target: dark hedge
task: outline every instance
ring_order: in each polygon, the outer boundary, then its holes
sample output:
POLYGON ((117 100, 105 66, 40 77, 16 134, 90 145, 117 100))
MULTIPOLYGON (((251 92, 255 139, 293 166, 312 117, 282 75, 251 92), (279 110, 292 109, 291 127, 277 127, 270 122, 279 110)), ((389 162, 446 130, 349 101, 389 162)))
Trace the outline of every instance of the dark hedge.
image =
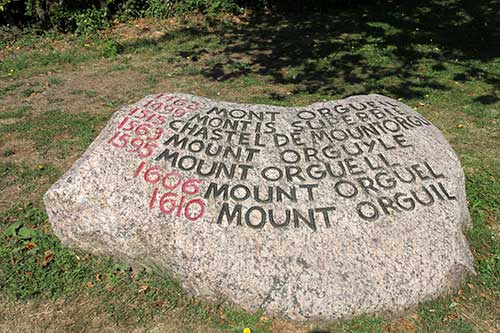
POLYGON ((263 10, 276 12, 283 11, 303 11, 353 5, 363 2, 375 2, 367 0, 319 0, 313 1, 297 0, 293 1, 275 0, 256 0, 252 1, 236 0, 73 0, 69 1, 61 0, 0 0, 0 25, 16 27, 23 27, 32 26, 42 28, 51 28, 66 32, 69 31, 81 33, 86 33, 105 28, 115 19, 125 20, 143 17, 151 17, 162 18, 193 13, 201 13, 207 15, 215 16, 226 13, 238 14, 249 8, 256 10, 263 10))

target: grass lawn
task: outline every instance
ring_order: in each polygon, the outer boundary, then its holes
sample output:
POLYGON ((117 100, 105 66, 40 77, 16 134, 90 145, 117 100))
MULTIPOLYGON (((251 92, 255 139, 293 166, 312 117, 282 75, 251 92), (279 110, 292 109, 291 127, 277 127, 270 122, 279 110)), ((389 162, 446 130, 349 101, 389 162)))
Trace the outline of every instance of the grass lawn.
POLYGON ((500 22, 496 22, 500 1, 449 1, 408 1, 406 5, 374 5, 352 6, 327 13, 278 15, 249 14, 210 22, 200 17, 162 21, 144 20, 119 24, 109 30, 86 37, 48 32, 42 36, 29 33, 0 40, 0 331, 65 331, 241 332, 246 326, 254 332, 500 332, 500 62, 500 22), (134 269, 125 264, 64 248, 52 232, 40 197, 85 150, 117 108, 157 92, 182 92, 235 102, 295 106, 357 94, 378 93, 401 100, 415 109, 441 129, 460 157, 467 179, 467 197, 474 224, 467 234, 475 259, 476 275, 454 294, 426 303, 397 317, 359 317, 352 320, 306 324, 266 317, 261 313, 250 313, 222 304, 209 304, 190 298, 172 278, 134 269))

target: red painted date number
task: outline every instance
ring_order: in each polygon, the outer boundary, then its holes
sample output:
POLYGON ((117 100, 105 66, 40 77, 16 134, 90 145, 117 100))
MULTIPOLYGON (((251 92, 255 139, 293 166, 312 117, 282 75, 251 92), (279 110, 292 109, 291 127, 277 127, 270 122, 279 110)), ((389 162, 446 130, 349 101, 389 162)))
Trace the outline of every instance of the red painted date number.
MULTIPOLYGON (((192 178, 184 179, 178 171, 172 171, 166 172, 161 166, 152 166, 143 171, 143 179, 147 182, 153 184, 157 184, 161 183, 161 187, 168 192, 159 195, 160 187, 155 187, 149 205, 152 210, 158 202, 160 212, 170 215, 174 214, 178 217, 184 217, 191 221, 195 221, 202 217, 206 209, 204 201, 200 198, 195 198, 189 199, 188 196, 192 196, 199 193, 199 186, 201 180, 192 178), (181 188, 181 195, 172 191, 181 188)), ((134 174, 134 177, 138 177, 142 173, 145 166, 145 162, 141 162, 134 174)))

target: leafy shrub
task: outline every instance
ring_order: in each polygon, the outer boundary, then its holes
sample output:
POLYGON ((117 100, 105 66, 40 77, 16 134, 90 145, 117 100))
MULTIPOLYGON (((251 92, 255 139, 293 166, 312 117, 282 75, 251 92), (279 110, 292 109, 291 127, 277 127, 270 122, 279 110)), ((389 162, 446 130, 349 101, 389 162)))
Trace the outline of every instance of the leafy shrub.
POLYGON ((107 41, 103 43, 100 53, 103 57, 108 58, 115 58, 122 50, 122 46, 117 42, 113 40, 107 40, 107 41))
POLYGON ((236 14, 240 12, 242 8, 233 0, 188 0, 184 1, 178 1, 177 6, 175 12, 178 13, 183 14, 197 11, 206 14, 211 15, 215 15, 223 13, 229 13, 236 14))
POLYGON ((17 25, 36 25, 46 28, 54 28, 61 31, 72 31, 82 34, 88 34, 100 29, 108 27, 113 19, 126 20, 145 16, 159 18, 164 18, 176 15, 182 15, 194 12, 204 13, 214 15, 227 12, 236 13, 241 9, 236 0, 75 0, 71 1, 49 0, 0 0, 0 25, 6 24, 17 25))
POLYGON ((240 14, 243 10, 243 8, 238 5, 233 1, 229 0, 214 0, 216 1, 212 1, 206 11, 207 14, 212 15, 216 15, 222 12, 223 13, 240 14))
POLYGON ((22 26, 35 25, 44 28, 54 28, 61 31, 71 31, 83 34, 87 34, 109 26, 114 19, 125 20, 141 17, 147 17, 164 18, 177 15, 184 15, 195 12, 205 14, 213 17, 224 13, 239 14, 245 8, 261 9, 266 8, 295 9, 319 7, 328 5, 332 3, 341 4, 350 4, 352 0, 321 0, 308 2, 301 0, 290 1, 276 0, 258 0, 254 1, 242 0, 74 0, 70 1, 56 0, 0 0, 0 26, 6 24, 22 26))
POLYGON ((96 31, 102 29, 106 28, 110 26, 107 10, 104 8, 99 9, 96 8, 86 9, 74 15, 76 27, 75 32, 78 34, 87 35, 96 31))
POLYGON ((145 16, 159 18, 165 18, 174 15, 174 1, 170 0, 147 0, 147 7, 145 11, 145 16))
POLYGON ((113 1, 113 6, 109 6, 110 10, 115 13, 117 18, 122 21, 125 21, 129 19, 136 18, 144 16, 144 12, 146 7, 146 0, 126 0, 124 1, 113 1))

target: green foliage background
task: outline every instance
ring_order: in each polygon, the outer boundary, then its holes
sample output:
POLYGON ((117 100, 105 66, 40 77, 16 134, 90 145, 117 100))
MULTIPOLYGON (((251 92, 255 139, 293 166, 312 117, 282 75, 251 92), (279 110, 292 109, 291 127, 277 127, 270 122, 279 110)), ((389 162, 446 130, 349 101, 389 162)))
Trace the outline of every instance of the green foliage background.
POLYGON ((107 28, 113 20, 125 20, 142 17, 151 17, 162 18, 196 12, 212 15, 222 13, 228 13, 237 14, 244 9, 236 0, 75 0, 71 1, 55 0, 0 0, 0 24, 14 26, 37 26, 43 28, 54 28, 60 31, 67 32, 88 33, 100 29, 107 28))
POLYGON ((76 32, 82 34, 86 34, 109 27, 114 20, 123 21, 136 18, 145 17, 165 18, 178 15, 184 15, 192 13, 200 13, 211 16, 222 14, 238 14, 249 8, 263 10, 274 9, 285 10, 292 9, 300 12, 305 9, 346 5, 362 2, 375 2, 383 0, 318 0, 314 1, 296 0, 291 1, 277 0, 257 0, 253 1, 247 0, 73 0, 69 1, 63 0, 0 0, 0 26, 12 26, 16 27, 35 26, 43 29, 52 28, 64 32, 76 32))

